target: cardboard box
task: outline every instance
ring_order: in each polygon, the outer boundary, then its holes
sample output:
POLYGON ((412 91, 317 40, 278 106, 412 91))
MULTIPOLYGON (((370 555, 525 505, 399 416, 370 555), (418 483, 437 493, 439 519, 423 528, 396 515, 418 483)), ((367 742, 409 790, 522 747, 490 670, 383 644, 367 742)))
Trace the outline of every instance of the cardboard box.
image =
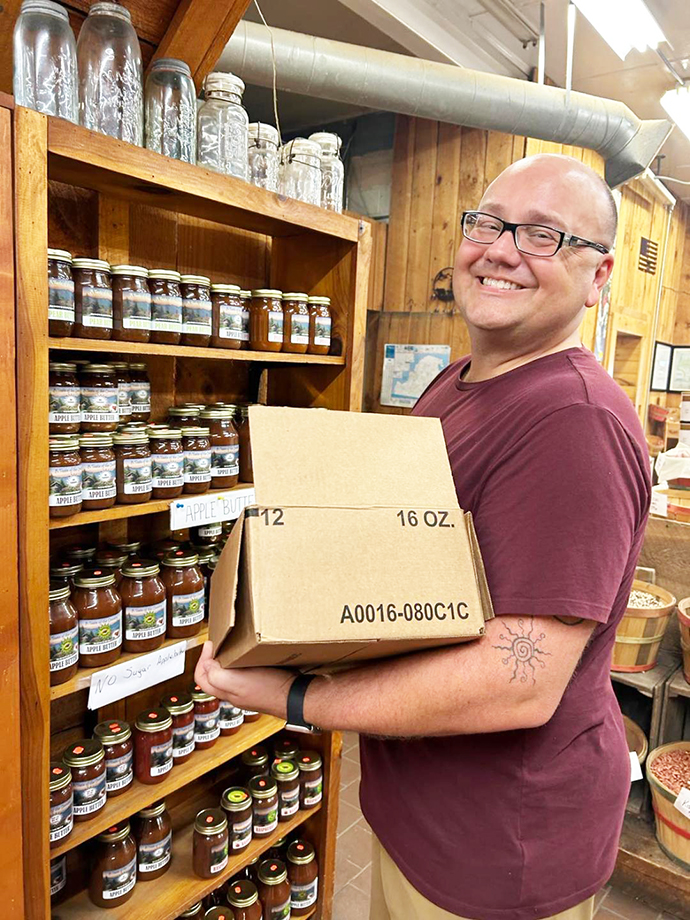
POLYGON ((471 516, 459 509, 441 426, 438 419, 257 406, 249 409, 256 505, 242 511, 216 567, 211 586, 210 631, 215 657, 225 666, 289 665, 303 667, 381 657, 475 639, 483 635, 485 620, 494 616, 471 516))

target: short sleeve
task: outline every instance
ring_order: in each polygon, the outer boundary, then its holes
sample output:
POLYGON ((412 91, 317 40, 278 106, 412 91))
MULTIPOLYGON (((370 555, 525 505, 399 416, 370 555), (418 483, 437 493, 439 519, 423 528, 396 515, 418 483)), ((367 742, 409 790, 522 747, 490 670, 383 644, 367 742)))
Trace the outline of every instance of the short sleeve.
POLYGON ((606 624, 629 561, 636 535, 646 519, 650 488, 641 453, 616 417, 604 409, 583 403, 559 409, 540 421, 488 474, 475 508, 475 524, 496 614, 576 616, 606 624))

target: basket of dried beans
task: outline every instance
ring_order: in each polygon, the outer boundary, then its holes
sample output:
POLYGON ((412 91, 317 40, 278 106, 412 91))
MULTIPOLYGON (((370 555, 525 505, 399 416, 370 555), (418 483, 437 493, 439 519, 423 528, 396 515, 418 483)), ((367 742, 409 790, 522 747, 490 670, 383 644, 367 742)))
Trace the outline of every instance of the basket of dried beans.
POLYGON ((683 660, 683 671, 686 681, 690 684, 690 597, 682 599, 679 603, 677 611, 683 660))
POLYGON ((655 815, 657 841, 667 856, 690 872, 690 818, 675 805, 680 796, 679 805, 686 798, 690 802, 690 741, 681 741, 663 745, 657 748, 648 755, 646 767, 647 778, 652 792, 653 809, 655 815))
POLYGON ((652 669, 656 663, 659 649, 676 603, 675 597, 663 588, 655 584, 634 580, 626 611, 617 628, 612 660, 611 669, 618 672, 639 672, 652 669))

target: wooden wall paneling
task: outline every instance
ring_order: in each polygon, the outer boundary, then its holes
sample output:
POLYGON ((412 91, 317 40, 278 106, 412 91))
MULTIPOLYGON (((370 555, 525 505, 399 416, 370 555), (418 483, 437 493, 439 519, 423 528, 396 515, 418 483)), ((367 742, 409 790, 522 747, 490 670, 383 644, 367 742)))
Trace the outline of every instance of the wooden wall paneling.
POLYGON ((235 229, 216 223, 180 214, 178 225, 178 270, 183 273, 202 274, 211 277, 212 283, 238 283, 243 288, 256 288, 265 286, 268 281, 270 246, 266 236, 235 229))
POLYGON ((485 189, 485 169, 487 142, 487 132, 479 129, 463 127, 462 132, 461 150, 462 156, 460 175, 459 195, 457 211, 457 229, 454 237, 459 242, 461 238, 461 229, 460 225, 462 213, 467 210, 476 209, 479 205, 485 189))
POLYGON ((398 115, 396 119, 389 227, 387 251, 387 262, 384 307, 388 311, 400 311, 405 309, 405 299, 413 175, 413 160, 417 120, 411 117, 398 115))
POLYGON ((48 533, 48 481, 44 474, 48 449, 47 405, 48 371, 46 254, 47 240, 47 117, 20 107, 15 112, 14 156, 15 160, 15 227, 17 282, 17 364, 19 468, 19 607, 20 611, 21 765, 24 849, 32 857, 24 861, 25 920, 43 920, 50 915, 48 849, 49 805, 48 782, 49 744, 49 648, 46 620, 48 605, 48 540, 40 536, 48 533))
POLYGON ((163 268, 178 270, 178 215, 173 212, 133 203, 130 207, 130 224, 129 228, 130 246, 130 258, 137 264, 141 264, 149 268, 163 268))
POLYGON ((413 176, 411 195, 409 241, 405 294, 403 309, 411 311, 427 309, 431 295, 430 258, 430 244, 434 214, 435 191, 437 176, 438 131, 440 123, 424 119, 417 119, 414 154, 412 170, 413 176))
POLYGON ((13 307, 15 298, 13 190, 12 179, 13 172, 11 111, 3 106, 0 110, 0 256, 0 304, 5 305, 0 314, 0 353, 3 357, 0 373, 0 435, 3 447, 0 457, 0 529, 3 539, 3 564, 0 576, 0 685, 4 706, 4 727, 0 766, 3 776, 3 795, 0 807, 0 838, 4 845, 0 854, 0 899, 9 918, 21 918, 24 913, 23 888, 17 882, 22 876, 22 797, 20 772, 17 768, 20 739, 21 704, 20 699, 18 576, 16 385, 15 380, 15 313, 13 307))
POLYGON ((430 238, 429 295, 425 309, 442 310, 447 308, 446 304, 436 301, 433 297, 432 290, 433 280, 440 271, 453 266, 457 249, 460 241, 459 226, 460 189, 463 129, 459 126, 439 122, 438 133, 438 150, 436 170, 436 178, 433 196, 433 219, 430 238))
MULTIPOLYGON (((140 39, 154 46, 160 42, 179 4, 179 0, 127 0, 126 6, 131 14, 133 24, 140 39)), ((92 0, 67 0, 66 5, 77 10, 86 15, 92 4, 92 0)))
POLYGON ((386 251, 388 231, 388 222, 373 220, 370 223, 372 238, 372 251, 368 298, 368 311, 382 311, 384 306, 384 291, 386 267, 386 251))
POLYGON ((98 194, 92 191, 49 180, 48 215, 48 239, 50 248, 66 249, 74 255, 94 258, 98 256, 97 242, 98 238, 98 194))
POLYGON ((113 265, 130 263, 130 207, 127 200, 99 195, 98 222, 98 258, 102 259, 113 265))
POLYGON ((209 402, 243 402, 255 397, 249 390, 250 368, 249 362, 220 362, 212 360, 182 357, 176 360, 176 375, 172 400, 168 401, 167 392, 164 398, 167 404, 159 407, 166 412, 169 405, 198 401, 209 402))
POLYGON ((514 162, 513 135, 490 131, 487 135, 487 143, 484 176, 484 190, 509 166, 514 162))

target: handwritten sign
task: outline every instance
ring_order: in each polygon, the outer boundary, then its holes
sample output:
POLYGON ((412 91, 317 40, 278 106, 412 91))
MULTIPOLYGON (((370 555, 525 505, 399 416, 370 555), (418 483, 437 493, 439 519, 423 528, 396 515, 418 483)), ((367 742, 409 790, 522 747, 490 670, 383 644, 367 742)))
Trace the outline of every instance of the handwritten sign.
POLYGON ((668 496, 662 492, 652 489, 650 508, 650 513, 656 515, 666 517, 668 516, 668 496))
POLYGON ((632 751, 629 752, 631 765, 631 783, 643 779, 643 776, 639 759, 638 752, 632 751))
POLYGON ((682 813, 685 817, 690 819, 690 788, 683 786, 674 803, 674 807, 682 813))
POLYGON ((91 679, 87 708, 94 710, 126 697, 174 677, 178 676, 184 672, 185 664, 186 640, 114 665, 109 668, 94 673, 91 679))
POLYGON ((171 531, 201 526, 208 524, 237 519, 244 507, 255 503, 255 491, 252 486, 245 489, 237 489, 225 492, 215 492, 173 500, 170 505, 170 527, 171 531))

